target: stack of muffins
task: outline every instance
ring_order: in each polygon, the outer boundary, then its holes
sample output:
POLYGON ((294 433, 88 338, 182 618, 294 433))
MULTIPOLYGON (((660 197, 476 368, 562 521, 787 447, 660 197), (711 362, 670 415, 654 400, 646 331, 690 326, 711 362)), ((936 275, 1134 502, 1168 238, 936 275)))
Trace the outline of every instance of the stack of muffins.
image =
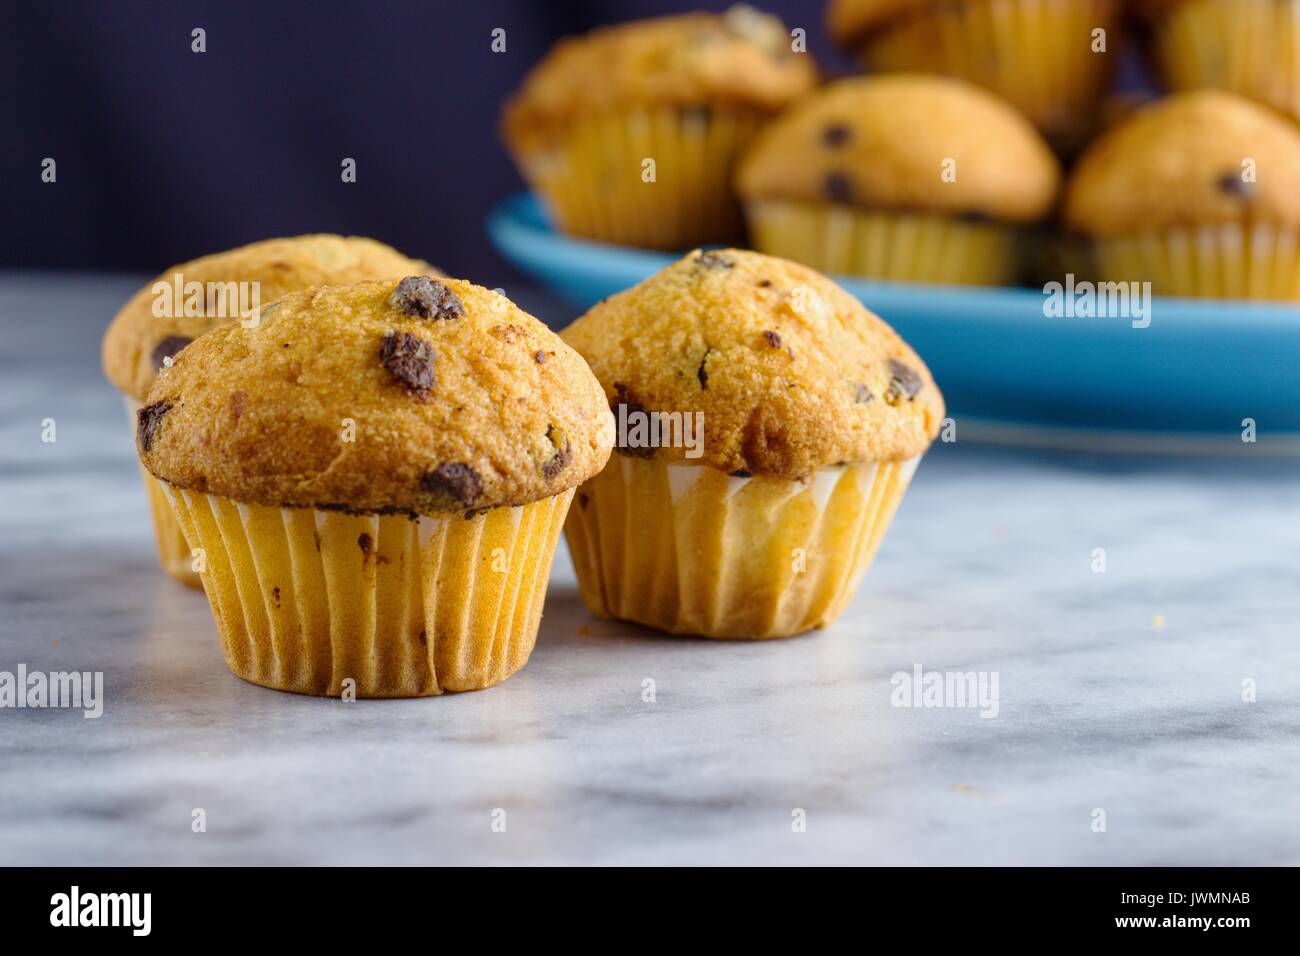
POLYGON ((830 37, 872 72, 822 85, 801 31, 747 7, 622 24, 562 42, 529 74, 503 113, 503 138, 561 231, 598 241, 664 249, 735 241, 741 210, 753 247, 833 273, 877 279, 994 286, 1059 278, 1067 268, 1083 279, 1150 282, 1158 295, 1300 300, 1300 223, 1294 207, 1300 155, 1300 14, 1293 0, 994 0, 830 0, 825 13, 830 37), (1110 93, 1119 54, 1130 39, 1145 53, 1171 94, 1138 110, 1110 93))

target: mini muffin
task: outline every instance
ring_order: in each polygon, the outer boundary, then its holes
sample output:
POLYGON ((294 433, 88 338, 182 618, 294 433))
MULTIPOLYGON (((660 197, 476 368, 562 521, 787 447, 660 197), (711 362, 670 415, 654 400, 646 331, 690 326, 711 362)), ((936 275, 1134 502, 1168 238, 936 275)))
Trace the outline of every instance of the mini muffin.
POLYGON ((697 13, 628 23, 560 42, 533 71, 504 111, 502 134, 525 179, 547 204, 558 228, 571 235, 614 243, 669 249, 730 239, 738 235, 740 219, 729 184, 737 152, 767 119, 816 85, 816 69, 810 55, 793 50, 794 41, 779 20, 739 5, 721 15, 697 13))
POLYGON ((1300 5, 1292 0, 1144 0, 1139 7, 1150 25, 1155 56, 1166 84, 1174 90, 1220 88, 1253 99, 1300 119, 1300 5))
POLYGON ((627 619, 676 634, 753 639, 792 635, 834 622, 847 604, 871 561, 919 460, 942 425, 944 402, 925 365, 891 328, 824 276, 797 264, 752 252, 729 249, 692 253, 642 283, 599 304, 560 334, 590 363, 616 413, 617 452, 599 475, 582 487, 565 529, 585 604, 599 616, 627 619))
POLYGON ((1027 116, 1058 150, 1068 153, 1088 138, 1096 108, 1109 87, 1119 45, 1119 0, 831 0, 827 11, 828 27, 834 41, 857 52, 871 72, 933 72, 961 78, 1001 95, 1027 116))
MULTIPOLYGON (((196 337, 219 326, 235 322, 249 305, 266 304, 286 293, 317 284, 340 284, 419 273, 440 274, 426 263, 408 258, 390 247, 369 239, 325 234, 266 240, 175 266, 138 291, 113 319, 102 343, 102 365, 107 378, 124 396, 132 423, 159 369, 196 337)), ((151 506, 161 565, 170 576, 193 587, 201 587, 199 576, 192 568, 193 559, 164 496, 146 470, 141 469, 151 506)))
POLYGON ((1014 280, 1018 269, 1014 246, 1016 227, 1040 220, 1050 212, 1060 183, 1060 168, 1050 149, 1027 121, 994 95, 958 81, 914 74, 845 79, 802 101, 761 132, 742 160, 736 180, 757 249, 827 271, 875 278, 993 286, 1014 280))
POLYGON ((575 486, 601 470, 609 455, 612 421, 602 391, 582 359, 547 328, 500 295, 465 281, 415 276, 394 280, 291 292, 262 310, 258 327, 224 326, 194 341, 159 375, 137 417, 140 459, 163 488, 186 538, 204 560, 203 578, 227 662, 237 676, 264 686, 310 694, 373 697, 421 696, 483 688, 501 682, 526 662, 536 637, 553 552, 575 486))
POLYGON ((1209 90, 1175 95, 1137 111, 1130 119, 1108 131, 1081 157, 1067 188, 1064 213, 1067 226, 1090 240, 1099 278, 1110 281, 1151 282, 1154 293, 1178 296, 1300 300, 1300 131, 1274 112, 1231 94, 1209 90))

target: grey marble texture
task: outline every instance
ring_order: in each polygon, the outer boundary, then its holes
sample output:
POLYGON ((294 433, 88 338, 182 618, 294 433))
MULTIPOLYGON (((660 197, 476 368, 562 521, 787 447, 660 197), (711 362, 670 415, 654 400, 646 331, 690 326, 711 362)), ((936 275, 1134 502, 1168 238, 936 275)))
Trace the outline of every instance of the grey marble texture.
POLYGON ((347 703, 286 695, 243 683, 226 670, 204 598, 169 581, 156 568, 146 506, 120 404, 98 370, 99 333, 135 278, 0 275, 0 670, 103 670, 106 704, 98 721, 71 710, 0 710, 0 864, 477 863, 1300 864, 1300 465, 1246 454, 1234 460, 1117 458, 1001 451, 958 442, 928 456, 854 605, 833 629, 794 640, 747 645, 678 639, 591 618, 580 605, 564 547, 558 557, 537 648, 527 668, 495 690, 426 700, 347 703), (891 706, 891 675, 920 665, 928 670, 997 672, 999 716, 959 708, 905 709, 891 706), (39 441, 44 417, 57 420, 57 443, 39 441), (1105 548, 1107 572, 1092 572, 1093 548, 1105 548), (206 811, 207 832, 191 832, 193 809, 206 811), (1242 701, 1242 679, 1256 681, 1257 701, 1242 701), (792 831, 793 809, 806 811, 806 833, 792 831), (492 831, 493 809, 506 810, 506 832, 492 831), (642 702, 643 679, 656 681, 656 701, 642 702), (1106 811, 1106 832, 1092 831, 1094 808, 1106 811))

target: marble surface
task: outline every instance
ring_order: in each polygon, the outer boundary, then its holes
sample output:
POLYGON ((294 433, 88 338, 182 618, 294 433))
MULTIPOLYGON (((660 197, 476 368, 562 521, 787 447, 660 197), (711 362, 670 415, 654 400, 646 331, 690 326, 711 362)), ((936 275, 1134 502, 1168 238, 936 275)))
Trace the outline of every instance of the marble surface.
POLYGON ((132 278, 0 275, 0 669, 104 671, 105 713, 94 721, 73 710, 0 709, 0 864, 481 863, 1300 864, 1300 468, 1294 461, 1116 458, 998 451, 959 441, 928 456, 855 603, 833 629, 785 642, 738 644, 677 639, 590 618, 578 600, 567 552, 559 554, 536 652, 524 671, 494 690, 427 700, 347 703, 285 695, 243 683, 225 669, 203 595, 172 584, 156 569, 145 502, 120 404, 98 370, 98 338, 106 319, 136 284, 132 278), (988 720, 971 708, 891 707, 892 674, 923 669, 997 674, 999 715, 988 720), (57 442, 40 442, 43 418, 57 421, 57 442), (194 809, 205 810, 207 832, 191 832, 194 809), (1105 548, 1106 572, 1093 572, 1093 549, 1105 548), (1244 679, 1255 681, 1257 700, 1242 701, 1244 679), (644 679, 655 680, 655 702, 642 701, 644 679), (493 832, 494 810, 505 810, 506 832, 493 832), (791 826, 795 809, 806 812, 805 833, 791 826), (1094 832, 1095 809, 1105 810, 1106 832, 1094 832))

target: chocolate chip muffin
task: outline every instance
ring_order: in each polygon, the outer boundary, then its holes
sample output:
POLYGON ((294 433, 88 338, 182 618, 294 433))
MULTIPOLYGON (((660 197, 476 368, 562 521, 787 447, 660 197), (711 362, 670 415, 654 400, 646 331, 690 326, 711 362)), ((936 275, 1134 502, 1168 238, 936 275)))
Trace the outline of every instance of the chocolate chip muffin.
MULTIPOLYGON (((408 258, 384 244, 365 238, 322 234, 268 240, 210 255, 171 268, 137 292, 112 320, 101 346, 104 374, 123 395, 133 420, 159 369, 197 337, 217 327, 237 321, 243 313, 292 291, 319 284, 338 284, 421 273, 440 274, 425 262, 408 258)), ((148 473, 142 469, 151 507, 162 567, 170 576, 193 587, 201 587, 199 575, 192 569, 193 557, 162 493, 148 473)))
POLYGON ((560 334, 589 362, 617 418, 617 452, 600 474, 582 486, 565 528, 584 600, 594 613, 643 623, 668 632, 726 638, 768 638, 795 634, 833 622, 851 598, 885 531, 920 458, 942 426, 944 401, 924 363, 891 328, 827 278, 799 264, 752 252, 728 249, 694 253, 592 309, 560 334))
POLYGON ((160 481, 187 539, 206 562, 202 576, 229 666, 238 676, 259 684, 302 693, 375 697, 419 696, 488 687, 503 680, 526 662, 535 639, 554 548, 575 487, 605 465, 613 434, 604 393, 581 358, 543 325, 500 295, 463 280, 414 277, 293 292, 262 309, 257 327, 221 327, 186 347, 159 376, 138 416, 138 448, 143 465, 160 481))
POLYGON ((652 248, 681 249, 696 243, 725 241, 738 235, 741 220, 729 184, 736 154, 765 121, 816 85, 816 69, 810 56, 777 19, 737 5, 721 15, 697 13, 626 23, 562 41, 531 71, 503 113, 502 135, 525 179, 548 206, 558 229, 579 237, 652 248))
POLYGON ((1054 147, 1069 154, 1090 137, 1097 109, 1111 83, 1121 44, 1121 5, 1119 0, 831 0, 827 8, 827 25, 835 42, 857 53, 871 73, 918 72, 955 77, 988 89, 1011 103, 1034 123, 1054 147))
POLYGON ((1167 87, 1174 90, 1224 89, 1272 107, 1300 120, 1300 5, 1291 0, 1141 0, 1135 5, 1150 27, 1156 62, 1167 87))
POLYGON ((1102 136, 1082 155, 1067 186, 1064 215, 1067 226, 1090 241, 1099 276, 1108 281, 1150 282, 1153 293, 1180 296, 1300 300, 1300 130, 1270 110, 1232 94, 1207 90, 1174 95, 1140 110, 1102 136))
POLYGON ((1059 166, 1045 142, 1019 114, 992 94, 958 81, 929 76, 891 75, 842 80, 803 100, 762 131, 742 159, 736 182, 757 248, 830 272, 886 279, 959 284, 995 285, 1014 281, 1020 268, 1014 242, 1016 228, 1042 220, 1051 210, 1060 182, 1059 166))

